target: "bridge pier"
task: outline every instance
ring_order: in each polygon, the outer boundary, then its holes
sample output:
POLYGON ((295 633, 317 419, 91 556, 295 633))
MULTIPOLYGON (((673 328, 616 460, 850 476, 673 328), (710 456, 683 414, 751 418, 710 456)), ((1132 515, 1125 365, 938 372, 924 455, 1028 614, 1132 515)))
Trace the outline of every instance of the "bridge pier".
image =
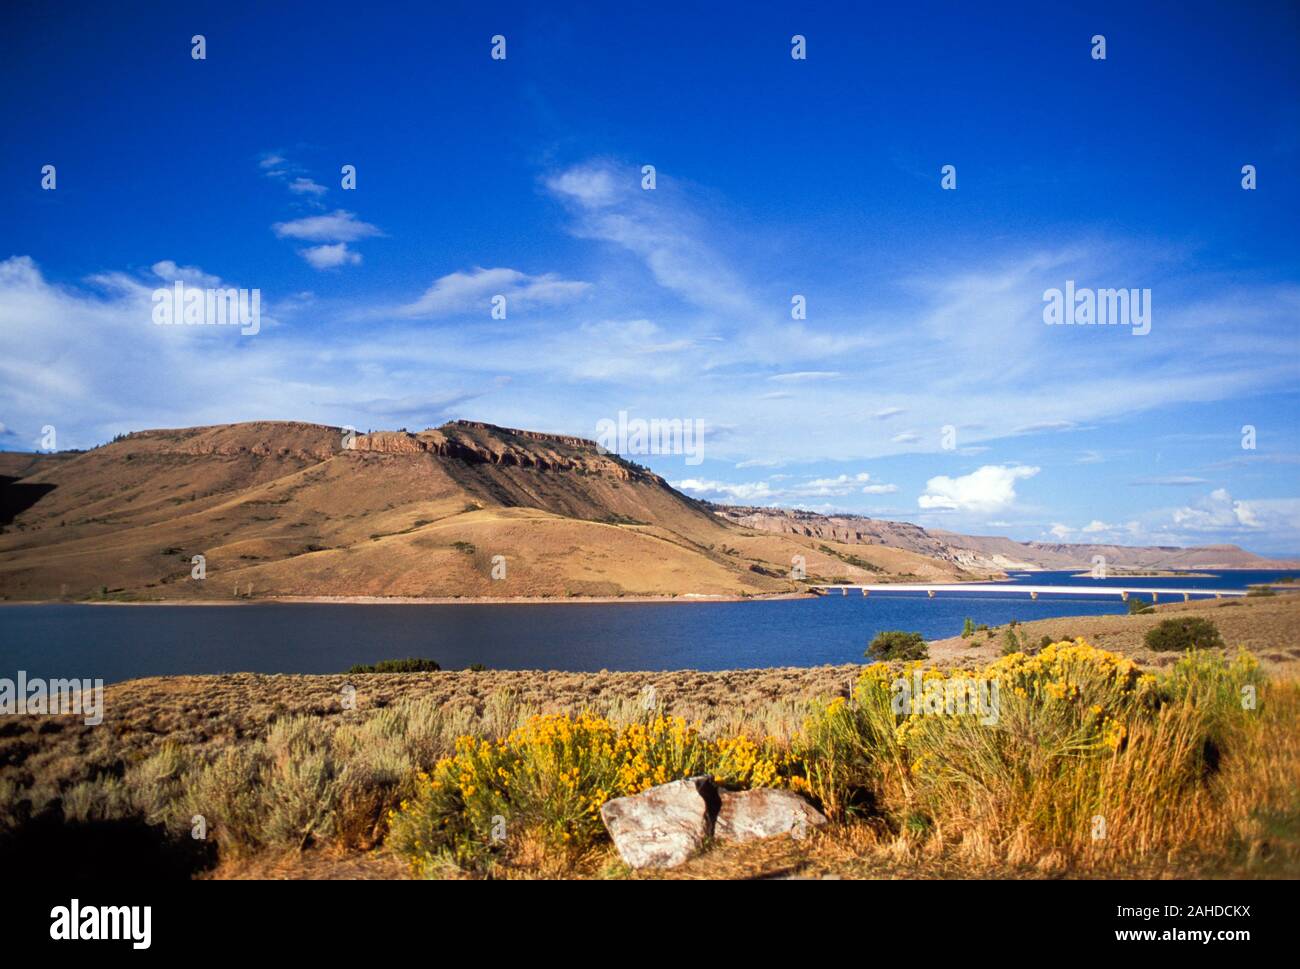
POLYGON ((843 587, 842 586, 841 591, 842 596, 847 596, 848 591, 848 587, 843 587))
POLYGON ((1121 601, 1127 602, 1129 594, 1126 590, 1122 590, 1120 594, 1121 594, 1121 601))
POLYGON ((1158 602, 1158 592, 1153 591, 1152 596, 1152 600, 1153 604, 1158 602))
POLYGON ((927 590, 927 594, 929 598, 934 598, 935 596, 935 592, 931 589, 932 590, 927 590))
POLYGON ((1037 600, 1038 596, 1038 592, 1036 591, 1031 591, 1030 595, 1032 600, 1037 600))
POLYGON ((869 596, 869 590, 864 587, 861 590, 862 597, 866 597, 869 596))
POLYGON ((1184 591, 1183 596, 1185 602, 1189 602, 1190 600, 1190 594, 1189 592, 1185 592, 1184 591))

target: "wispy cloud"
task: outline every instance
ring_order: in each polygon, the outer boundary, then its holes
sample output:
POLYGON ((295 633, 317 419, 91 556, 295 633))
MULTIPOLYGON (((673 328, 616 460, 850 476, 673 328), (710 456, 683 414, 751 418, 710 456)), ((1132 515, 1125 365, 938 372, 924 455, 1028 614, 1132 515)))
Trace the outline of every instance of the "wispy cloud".
POLYGON ((1195 476, 1185 475, 1170 475, 1168 476, 1151 476, 1135 479, 1129 483, 1136 486, 1188 486, 1201 485, 1207 483, 1207 479, 1195 476))
POLYGON ((798 371, 772 375, 767 379, 783 383, 804 383, 816 381, 835 380, 844 375, 837 371, 798 371))
POLYGON ((640 169, 596 160, 558 172, 543 180, 546 188, 573 212, 572 232, 579 237, 605 242, 637 255, 660 286, 694 305, 730 315, 752 313, 755 307, 743 282, 717 248, 706 239, 709 228, 694 215, 680 184, 660 173, 654 190, 642 190, 640 169))
POLYGON ((324 186, 317 183, 312 178, 299 176, 287 185, 288 190, 294 194, 319 196, 327 193, 328 189, 324 186))
POLYGON ((469 272, 454 272, 438 278, 416 301, 395 308, 394 314, 403 317, 432 317, 479 308, 487 315, 493 296, 505 296, 508 310, 570 302, 583 296, 591 287, 591 283, 563 279, 555 274, 530 275, 515 269, 499 267, 490 269, 476 268, 469 272))

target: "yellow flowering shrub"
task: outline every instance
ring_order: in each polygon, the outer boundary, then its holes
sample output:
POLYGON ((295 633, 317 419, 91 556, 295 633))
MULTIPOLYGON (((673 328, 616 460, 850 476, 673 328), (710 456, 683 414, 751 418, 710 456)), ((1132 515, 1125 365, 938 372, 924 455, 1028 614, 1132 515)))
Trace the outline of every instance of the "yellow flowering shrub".
POLYGON ((1053 643, 1035 655, 1013 653, 980 670, 927 670, 923 661, 868 666, 860 675, 851 697, 815 706, 795 744, 791 786, 814 797, 832 818, 875 808, 884 800, 924 803, 935 790, 949 797, 955 788, 1001 786, 1012 775, 1028 777, 1062 757, 1105 754, 1122 746, 1130 718, 1152 711, 1160 700, 1155 677, 1143 673, 1132 661, 1080 641, 1053 643))
POLYGON ((390 815, 389 843, 422 874, 431 874, 444 864, 480 865, 515 835, 526 832, 553 850, 584 850, 605 836, 599 808, 611 798, 639 793, 653 786, 690 776, 709 774, 721 785, 733 787, 781 786, 789 763, 773 742, 740 735, 709 741, 682 718, 659 716, 618 729, 608 720, 585 712, 575 717, 561 714, 534 716, 497 743, 466 737, 458 739, 455 754, 439 762, 430 774, 418 777, 415 794, 390 815))
MULTIPOLYGON (((928 702, 920 712, 910 710, 898 717, 895 734, 907 765, 906 781, 922 802, 951 796, 964 787, 982 793, 1051 773, 1062 758, 1100 755, 1118 749, 1125 739, 1129 719, 1151 713, 1158 703, 1155 677, 1143 673, 1134 662, 1078 640, 1050 644, 1035 655, 1011 653, 981 670, 927 671, 923 678, 926 694, 943 692, 945 704, 936 712, 928 702), (949 697, 971 701, 955 713, 949 697)), ((864 676, 864 688, 881 690, 880 676, 864 676)))

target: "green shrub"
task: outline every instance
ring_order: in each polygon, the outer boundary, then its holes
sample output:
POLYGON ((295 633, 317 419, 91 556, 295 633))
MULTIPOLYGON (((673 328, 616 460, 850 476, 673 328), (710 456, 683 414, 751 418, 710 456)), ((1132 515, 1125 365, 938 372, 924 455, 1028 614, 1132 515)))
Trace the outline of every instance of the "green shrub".
POLYGON ((1014 628, 1009 626, 1003 633, 1002 655, 1009 655, 1023 651, 1023 646, 1014 628))
POLYGON ((204 818, 209 836, 215 838, 223 856, 250 856, 264 846, 262 835, 265 793, 261 784, 266 755, 264 744, 257 742, 244 746, 226 748, 209 764, 201 765, 186 776, 182 810, 189 818, 199 814, 204 818))
POLYGON ((332 833, 333 812, 337 797, 336 766, 330 747, 331 733, 321 731, 319 723, 313 717, 297 716, 276 722, 271 728, 265 744, 268 758, 264 773, 266 819, 262 829, 262 839, 273 845, 301 848, 318 836, 323 837, 332 833))
POLYGON ((975 624, 971 618, 967 617, 964 621, 963 629, 961 633, 961 638, 968 638, 972 636, 975 631, 975 624))
POLYGON ((375 664, 356 664, 349 668, 348 674, 436 672, 441 670, 440 664, 431 659, 417 658, 413 658, 385 660, 375 664))
POLYGON ((1207 619, 1189 616, 1166 619, 1147 632, 1145 638, 1147 648, 1157 651, 1184 651, 1192 649, 1202 649, 1222 648, 1224 644, 1217 627, 1207 619))
POLYGON ((62 794, 62 809, 65 820, 85 822, 117 820, 130 814, 129 796, 125 785, 121 779, 111 775, 101 775, 92 780, 79 782, 62 794))
POLYGON ((190 818, 182 817, 178 807, 183 796, 183 778, 191 763, 190 755, 184 746, 171 740, 164 742, 154 753, 127 770, 125 780, 133 808, 151 825, 164 824, 173 831, 189 830, 190 818))
POLYGON ((1220 743, 1229 726, 1254 709, 1265 681, 1257 659, 1243 648, 1232 660, 1219 653, 1205 654, 1192 650, 1180 657, 1169 672, 1162 677, 1160 685, 1162 698, 1176 704, 1187 702, 1204 713, 1210 738, 1220 743))
POLYGON ((928 658, 928 647, 920 633, 892 630, 879 632, 871 642, 865 655, 876 660, 916 660, 928 658))
POLYGON ((1146 600, 1135 596, 1129 596, 1127 603, 1127 610, 1129 615, 1136 615, 1149 613, 1153 611, 1153 605, 1146 600))

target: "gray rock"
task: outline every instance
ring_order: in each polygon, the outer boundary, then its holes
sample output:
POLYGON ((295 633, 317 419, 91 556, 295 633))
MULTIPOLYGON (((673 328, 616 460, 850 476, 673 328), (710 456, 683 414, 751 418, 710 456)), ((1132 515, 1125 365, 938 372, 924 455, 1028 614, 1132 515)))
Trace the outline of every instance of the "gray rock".
POLYGON ((698 776, 654 787, 636 795, 610 800, 601 807, 601 817, 622 860, 633 869, 650 867, 667 868, 682 864, 699 851, 714 832, 714 822, 720 807, 719 791, 710 777, 698 776))
POLYGON ((720 841, 743 842, 788 834, 797 839, 802 839, 810 828, 828 823, 826 817, 799 795, 785 790, 759 788, 734 792, 722 792, 720 810, 715 823, 715 837, 720 841))

